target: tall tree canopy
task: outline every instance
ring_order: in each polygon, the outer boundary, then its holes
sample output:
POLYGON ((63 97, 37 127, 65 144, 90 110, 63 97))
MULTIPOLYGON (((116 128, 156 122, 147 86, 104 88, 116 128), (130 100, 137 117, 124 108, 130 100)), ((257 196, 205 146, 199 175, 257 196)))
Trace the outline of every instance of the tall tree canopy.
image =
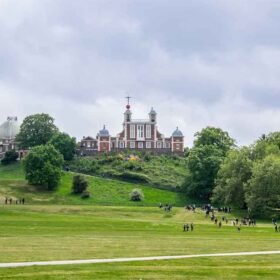
POLYGON ((251 211, 252 215, 261 215, 267 216, 275 211, 280 217, 280 157, 276 156, 270 155, 263 160, 255 162, 253 167, 252 176, 249 182, 246 192, 246 199, 248 206, 251 211))
POLYGON ((252 174, 252 168, 253 162, 250 157, 251 153, 250 149, 246 148, 242 148, 242 149, 230 151, 221 166, 218 172, 215 187, 213 193, 212 201, 224 205, 229 205, 236 206, 243 209, 246 205, 245 200, 245 189, 252 174))
POLYGON ((228 132, 221 130, 223 129, 212 127, 206 127, 199 132, 195 133, 194 147, 205 146, 211 145, 216 147, 221 151, 222 151, 224 155, 234 146, 235 141, 229 136, 228 132))
POLYGON ((37 146, 32 148, 28 154, 24 159, 24 166, 25 176, 29 183, 33 185, 43 186, 50 190, 54 189, 58 184, 61 177, 62 168, 63 162, 63 157, 53 146, 48 144, 49 145, 43 145, 37 146))
POLYGON ((187 164, 188 170, 184 185, 183 187, 188 195, 199 198, 209 199, 212 193, 214 187, 214 183, 219 169, 222 162, 227 153, 234 145, 234 140, 224 131, 219 128, 208 127, 199 132, 198 131, 195 135, 194 147, 190 151, 188 157, 187 164))
POLYGON ((43 114, 37 114, 31 115, 26 117, 21 125, 19 134, 18 134, 16 139, 19 144, 21 148, 30 148, 36 146, 45 144, 58 132, 58 128, 54 124, 54 119, 47 114, 41 113, 43 114))
POLYGON ((64 133, 58 133, 54 135, 49 142, 51 144, 63 155, 65 161, 66 160, 72 160, 75 154, 76 142, 75 138, 71 138, 68 134, 64 133))

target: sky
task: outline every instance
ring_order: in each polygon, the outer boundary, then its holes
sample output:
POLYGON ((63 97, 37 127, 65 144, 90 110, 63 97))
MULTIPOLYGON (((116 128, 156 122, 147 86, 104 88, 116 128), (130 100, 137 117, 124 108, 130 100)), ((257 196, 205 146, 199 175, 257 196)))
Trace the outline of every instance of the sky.
POLYGON ((280 130, 280 1, 274 0, 75 0, 0 0, 0 123, 5 121, 8 116, 17 116, 21 122, 27 115, 44 112, 54 117, 56 125, 63 131, 79 139, 83 136, 95 136, 105 123, 112 137, 121 131, 126 102, 125 96, 130 95, 133 118, 146 118, 152 106, 158 112, 158 128, 166 137, 170 136, 178 125, 184 134, 186 146, 192 146, 194 133, 207 126, 219 127, 229 132, 239 145, 247 145, 252 143, 264 133, 280 130))

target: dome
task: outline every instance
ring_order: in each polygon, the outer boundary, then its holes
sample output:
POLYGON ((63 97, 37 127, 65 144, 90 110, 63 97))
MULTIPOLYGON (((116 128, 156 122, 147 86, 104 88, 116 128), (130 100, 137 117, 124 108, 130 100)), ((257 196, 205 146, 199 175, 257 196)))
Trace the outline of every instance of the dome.
POLYGON ((173 132, 172 136, 175 137, 183 137, 183 133, 178 129, 178 126, 174 132, 173 132))
POLYGON ((103 129, 99 131, 98 135, 101 136, 109 136, 109 131, 106 129, 105 124, 103 128, 103 129))
POLYGON ((17 117, 8 117, 6 121, 2 124, 0 126, 0 139, 14 139, 19 132, 19 126, 17 121, 17 117))

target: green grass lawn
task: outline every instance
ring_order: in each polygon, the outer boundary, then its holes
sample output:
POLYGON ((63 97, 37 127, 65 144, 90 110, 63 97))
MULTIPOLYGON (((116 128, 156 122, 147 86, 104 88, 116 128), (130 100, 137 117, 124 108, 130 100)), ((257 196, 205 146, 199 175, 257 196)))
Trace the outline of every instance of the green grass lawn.
MULTIPOLYGON (((176 208, 169 214, 156 207, 86 206, 68 206, 2 205, 0 209, 1 224, 0 229, 0 262, 12 262, 75 259, 109 258, 172 255, 230 252, 277 250, 280 246, 280 233, 275 233, 271 223, 259 223, 255 228, 243 227, 239 234, 232 225, 224 225, 220 230, 200 212, 194 213, 188 212, 181 208, 176 208), (195 231, 186 233, 181 230, 184 222, 195 222, 195 231)), ((261 256, 208 258, 184 260, 113 264, 26 268, 16 269, 0 269, 0 279, 147 279, 167 279, 175 275, 179 280, 191 275, 194 279, 211 277, 215 279, 232 273, 232 278, 241 276, 243 270, 245 275, 280 277, 280 256, 273 256, 261 256)))
POLYGON ((0 204, 7 197, 11 197, 15 199, 24 197, 28 204, 63 204, 96 205, 131 205, 154 206, 160 203, 169 203, 173 205, 182 206, 189 202, 182 194, 170 191, 150 187, 146 185, 137 184, 91 176, 87 176, 89 183, 89 189, 92 196, 88 199, 81 199, 79 195, 72 195, 71 190, 72 180, 74 173, 64 173, 57 190, 51 192, 36 188, 38 187, 28 185, 24 179, 24 175, 22 167, 19 163, 7 166, 0 165, 0 204), (144 202, 131 202, 129 199, 129 195, 134 188, 141 188, 144 194, 144 202))
MULTIPOLYGON (((65 173, 57 190, 53 192, 40 191, 26 183, 21 165, 0 166, 0 262, 14 262, 81 259, 133 257, 195 254, 252 251, 278 250, 280 246, 280 233, 275 233, 271 223, 259 220, 255 228, 243 227, 240 233, 231 225, 224 225, 219 230, 200 210, 195 213, 189 212, 180 207, 175 207, 170 214, 155 206, 160 202, 168 202, 179 206, 188 203, 177 193, 156 189, 147 186, 88 176, 92 198, 85 200, 71 194, 71 182, 73 174, 65 173), (128 198, 130 191, 137 186, 143 190, 146 199, 141 203, 132 203, 128 198), (16 198, 25 197, 27 205, 3 205, 5 196, 16 198), (195 232, 183 232, 182 225, 187 222, 195 222, 195 232)), ((266 256, 228 257, 189 259, 172 261, 130 262, 125 263, 36 267, 0 269, 0 279, 155 279, 280 279, 280 255, 266 256)), ((243 213, 234 213, 226 216, 230 219, 243 213)))

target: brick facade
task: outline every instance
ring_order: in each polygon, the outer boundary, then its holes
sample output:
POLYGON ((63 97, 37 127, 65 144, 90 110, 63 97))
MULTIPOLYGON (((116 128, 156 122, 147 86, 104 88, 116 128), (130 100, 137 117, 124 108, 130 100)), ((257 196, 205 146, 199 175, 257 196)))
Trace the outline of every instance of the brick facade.
POLYGON ((111 137, 108 130, 104 127, 99 132, 95 138, 89 137, 84 137, 79 144, 79 151, 80 155, 88 155, 102 152, 106 152, 122 150, 142 150, 160 153, 175 153, 182 154, 184 151, 184 137, 181 131, 177 128, 170 137, 166 137, 158 131, 157 124, 157 114, 152 107, 147 119, 136 120, 132 118, 132 114, 129 103, 124 114, 123 130, 115 137, 111 137))

